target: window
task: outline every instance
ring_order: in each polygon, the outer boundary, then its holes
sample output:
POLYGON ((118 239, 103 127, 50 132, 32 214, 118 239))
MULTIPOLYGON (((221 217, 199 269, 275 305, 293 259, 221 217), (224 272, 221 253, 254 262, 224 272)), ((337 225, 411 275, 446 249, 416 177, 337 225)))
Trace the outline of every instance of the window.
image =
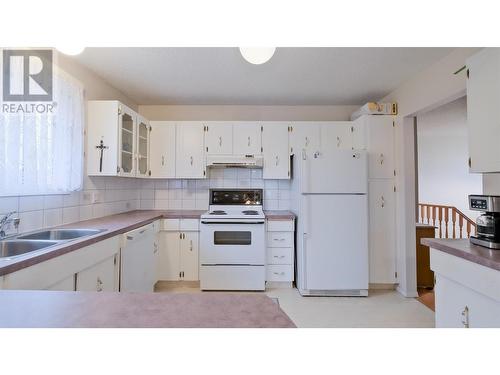
POLYGON ((82 184, 83 168, 83 149, 84 93, 81 84, 58 69, 54 69, 54 108, 52 112, 40 113, 0 113, 0 196, 17 195, 62 194, 81 189, 82 184))

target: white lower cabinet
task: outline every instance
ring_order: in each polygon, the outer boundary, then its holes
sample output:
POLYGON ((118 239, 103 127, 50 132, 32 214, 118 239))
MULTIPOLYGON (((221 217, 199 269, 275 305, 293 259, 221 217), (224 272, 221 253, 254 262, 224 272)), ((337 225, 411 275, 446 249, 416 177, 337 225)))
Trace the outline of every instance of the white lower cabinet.
POLYGON ((369 181, 369 276, 370 283, 375 284, 392 284, 396 282, 396 233, 395 226, 396 204, 394 188, 394 182, 389 179, 387 180, 375 180, 369 181))
POLYGON ((195 281, 199 280, 199 220, 195 219, 164 219, 162 226, 163 230, 160 234, 160 246, 158 272, 159 280, 170 281, 195 281))
POLYGON ((80 278, 80 286, 84 285, 88 285, 90 290, 97 290, 97 277, 99 277, 103 283, 102 288, 117 290, 118 282, 118 274, 117 265, 113 263, 120 251, 120 239, 118 235, 71 252, 3 276, 3 289, 29 290, 75 290, 75 274, 77 286, 80 278), (92 282, 86 280, 93 272, 97 272, 99 276, 94 277, 92 282), (111 280, 114 276, 114 282, 111 280))
POLYGON ((500 271, 489 268, 455 256, 431 248, 431 268, 434 272, 436 278, 435 289, 435 323, 437 328, 500 328, 500 288, 500 271))
POLYGON ((294 279, 294 220, 275 221, 269 220, 267 223, 266 269, 266 282, 273 282, 286 283, 290 287, 294 279))
POLYGON ((46 290, 59 291, 75 291, 75 287, 76 275, 73 274, 54 284, 47 288, 46 289, 46 290))
POLYGON ((76 291, 94 291, 98 292, 105 291, 109 292, 118 291, 118 278, 117 255, 114 255, 76 274, 76 291))

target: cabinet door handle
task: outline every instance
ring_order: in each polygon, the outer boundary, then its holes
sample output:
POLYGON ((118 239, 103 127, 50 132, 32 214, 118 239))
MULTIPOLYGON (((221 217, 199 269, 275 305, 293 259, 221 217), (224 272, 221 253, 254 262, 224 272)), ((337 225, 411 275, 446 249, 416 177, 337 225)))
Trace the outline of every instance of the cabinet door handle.
POLYGON ((341 140, 339 136, 337 136, 337 147, 340 147, 341 145, 341 140))
POLYGON ((461 314, 462 316, 462 323, 464 328, 469 328, 469 310, 468 306, 465 306, 465 307, 461 314))
POLYGON ((285 238, 275 238, 272 240, 277 241, 285 241, 285 238))
POLYGON ((384 208, 385 206, 385 200, 384 196, 381 196, 381 207, 384 208))
POLYGON ((383 165, 384 161, 384 155, 385 154, 381 153, 379 158, 380 162, 380 165, 383 165))
POLYGON ((219 146, 222 146, 222 138, 223 137, 219 136, 219 146))
POLYGON ((252 138, 248 137, 248 144, 249 148, 251 144, 251 139, 252 138))
POLYGON ((102 284, 103 286, 103 283, 101 279, 100 278, 99 276, 97 279, 97 292, 99 292, 103 291, 102 284))
POLYGON ((274 258, 279 259, 283 259, 286 257, 284 255, 278 256, 277 255, 273 256, 274 258))
POLYGON ((193 156, 190 156, 190 165, 192 166, 194 161, 193 156))
POLYGON ((163 155, 161 158, 161 164, 163 167, 165 163, 165 159, 163 155))
POLYGON ((282 276, 286 274, 282 271, 283 272, 273 272, 274 275, 281 275, 282 276))
POLYGON ((193 242, 194 241, 190 240, 190 251, 193 251, 193 242))
POLYGON ((308 137, 306 135, 305 140, 305 146, 308 147, 309 143, 310 142, 308 137))
POLYGON ((279 162, 279 157, 277 154, 276 159, 275 165, 278 166, 279 162))

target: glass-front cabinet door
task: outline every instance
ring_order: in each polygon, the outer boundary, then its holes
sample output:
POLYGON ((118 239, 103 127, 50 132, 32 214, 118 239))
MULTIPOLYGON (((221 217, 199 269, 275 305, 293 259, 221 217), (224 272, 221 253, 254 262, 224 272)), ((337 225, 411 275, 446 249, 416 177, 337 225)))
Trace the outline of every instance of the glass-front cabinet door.
POLYGON ((137 162, 138 166, 137 169, 137 173, 138 177, 148 177, 150 174, 150 170, 149 166, 150 162, 149 157, 149 140, 151 128, 150 127, 148 121, 140 116, 138 116, 137 149, 137 162))
POLYGON ((118 174, 122 176, 135 176, 135 166, 134 157, 136 150, 135 142, 136 122, 136 114, 129 108, 122 105, 119 110, 119 137, 120 141, 118 174))

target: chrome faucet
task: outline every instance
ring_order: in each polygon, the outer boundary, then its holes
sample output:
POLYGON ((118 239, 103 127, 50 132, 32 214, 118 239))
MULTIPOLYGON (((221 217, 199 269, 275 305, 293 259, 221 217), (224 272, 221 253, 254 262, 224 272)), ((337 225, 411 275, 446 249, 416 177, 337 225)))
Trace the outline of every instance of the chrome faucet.
POLYGON ((4 228, 7 224, 12 223, 13 223, 15 228, 17 229, 19 225, 20 221, 20 219, 16 217, 12 218, 10 217, 16 213, 16 211, 13 211, 8 213, 1 219, 0 220, 0 239, 5 238, 6 234, 4 228))

